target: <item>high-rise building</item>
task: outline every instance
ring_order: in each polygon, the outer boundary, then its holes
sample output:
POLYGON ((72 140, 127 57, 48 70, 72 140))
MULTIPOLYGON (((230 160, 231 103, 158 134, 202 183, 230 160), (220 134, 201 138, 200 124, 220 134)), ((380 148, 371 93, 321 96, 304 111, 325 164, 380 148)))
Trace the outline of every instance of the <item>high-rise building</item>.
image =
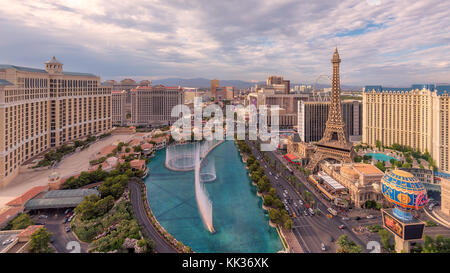
POLYGON ((279 76, 268 76, 267 80, 266 81, 266 85, 269 87, 275 88, 277 91, 282 93, 287 94, 290 92, 290 81, 288 80, 284 80, 284 78, 279 76))
MULTIPOLYGON (((328 114, 330 102, 326 101, 298 101, 298 121, 297 130, 302 141, 307 142, 314 142, 321 139, 325 130, 326 122, 328 119, 328 114)), ((345 131, 348 138, 361 136, 362 126, 362 105, 361 101, 355 100, 349 100, 345 101, 342 101, 342 114, 345 125, 345 131)))
MULTIPOLYGON (((126 125, 127 121, 131 115, 131 89, 135 89, 139 86, 151 86, 152 82, 149 80, 143 80, 137 83, 134 79, 127 78, 118 82, 114 80, 108 80, 103 83, 105 85, 111 86, 112 87, 112 91, 125 91, 125 103, 122 105, 125 117, 125 118, 124 122, 120 124, 122 125, 126 125)), ((120 125, 118 124, 114 123, 116 124, 114 125, 120 125)), ((114 100, 114 95, 113 98, 114 100)))
POLYGON ((438 168, 446 172, 450 172, 450 161, 449 156, 450 152, 449 137, 450 114, 449 111, 449 98, 450 86, 443 86, 428 84, 426 85, 413 85, 409 88, 384 88, 381 86, 366 86, 363 90, 363 133, 362 142, 370 145, 375 146, 378 140, 384 146, 390 146, 393 144, 399 144, 404 146, 408 146, 423 153, 427 151, 431 154, 438 168))
POLYGON ((219 87, 219 80, 215 79, 211 80, 211 95, 217 102, 217 98, 216 91, 217 87, 219 87))
MULTIPOLYGON (((280 128, 287 129, 291 129, 295 126, 297 126, 298 106, 298 101, 305 101, 309 99, 309 96, 306 94, 283 94, 271 92, 258 92, 254 93, 250 93, 247 97, 245 103, 247 105, 252 104, 258 107, 262 105, 266 105, 267 107, 274 106, 280 106, 279 119, 279 124, 280 128)), ((271 126, 271 120, 268 116, 268 126, 271 126)))
MULTIPOLYGON (((126 102, 127 98, 127 93, 126 89, 121 91, 112 91, 112 125, 122 126, 126 124, 126 116, 127 112, 125 108, 127 104, 126 102)), ((131 110, 131 106, 130 109, 131 110)), ((131 111, 130 112, 131 115, 131 111)))
POLYGON ((131 90, 131 120, 134 125, 142 125, 146 126, 150 125, 154 126, 169 125, 176 121, 180 117, 171 117, 171 111, 175 106, 184 104, 184 95, 182 87, 168 87, 161 85, 151 86, 139 87, 131 90))
POLYGON ((441 212, 446 215, 450 217, 450 180, 446 179, 441 179, 441 212))
POLYGON ((9 65, 0 65, 0 184, 10 182, 17 174, 21 164, 52 147, 57 147, 64 143, 90 135, 102 134, 111 131, 111 87, 101 85, 100 77, 87 73, 79 73, 63 71, 63 64, 53 58, 45 64, 45 69, 39 69, 9 65))

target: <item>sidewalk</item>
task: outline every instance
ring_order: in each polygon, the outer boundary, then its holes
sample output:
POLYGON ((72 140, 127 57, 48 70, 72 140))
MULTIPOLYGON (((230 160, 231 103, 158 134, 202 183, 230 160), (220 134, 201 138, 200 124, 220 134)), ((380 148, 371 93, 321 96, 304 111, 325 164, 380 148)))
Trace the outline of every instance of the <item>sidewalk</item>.
POLYGON ((286 240, 287 244, 288 244, 290 252, 293 253, 305 253, 305 252, 299 243, 292 231, 288 231, 284 229, 280 228, 281 232, 286 240))

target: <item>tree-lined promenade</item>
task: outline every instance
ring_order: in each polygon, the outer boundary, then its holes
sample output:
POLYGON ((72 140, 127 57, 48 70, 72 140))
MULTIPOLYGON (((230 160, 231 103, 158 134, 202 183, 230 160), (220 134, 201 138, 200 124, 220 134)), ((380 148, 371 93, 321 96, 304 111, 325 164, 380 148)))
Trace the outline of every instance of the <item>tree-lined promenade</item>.
POLYGON ((244 141, 238 140, 237 143, 239 150, 247 156, 246 164, 249 171, 251 181, 257 185, 257 192, 263 196, 263 203, 266 208, 268 208, 269 218, 271 222, 282 226, 289 231, 292 227, 292 221, 288 213, 285 208, 283 202, 279 198, 276 189, 271 186, 269 179, 264 173, 264 170, 256 159, 251 153, 251 149, 244 141))

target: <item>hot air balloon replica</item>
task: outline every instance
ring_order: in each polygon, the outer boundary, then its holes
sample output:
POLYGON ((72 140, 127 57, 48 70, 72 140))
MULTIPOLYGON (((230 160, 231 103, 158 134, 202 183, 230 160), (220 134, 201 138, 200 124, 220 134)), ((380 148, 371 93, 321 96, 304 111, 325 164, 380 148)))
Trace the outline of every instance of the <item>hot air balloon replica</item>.
POLYGON ((423 231, 425 224, 414 216, 411 212, 421 210, 428 202, 426 189, 422 183, 410 173, 405 171, 396 169, 397 170, 387 171, 381 182, 381 188, 383 196, 393 205, 393 209, 386 209, 382 210, 383 222, 385 228, 389 231, 394 234, 396 246, 396 252, 409 252, 409 244, 408 240, 413 240, 422 239, 423 231))

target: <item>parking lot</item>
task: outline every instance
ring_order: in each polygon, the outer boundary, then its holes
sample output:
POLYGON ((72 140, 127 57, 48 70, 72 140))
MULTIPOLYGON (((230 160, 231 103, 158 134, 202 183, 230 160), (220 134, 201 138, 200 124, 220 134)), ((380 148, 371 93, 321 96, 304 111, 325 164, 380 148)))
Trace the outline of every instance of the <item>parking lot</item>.
POLYGON ((70 228, 70 223, 68 222, 64 223, 64 218, 66 217, 65 210, 52 210, 40 214, 33 217, 37 222, 43 224, 48 231, 52 233, 52 244, 59 253, 65 253, 78 252, 78 248, 71 246, 79 244, 79 253, 87 253, 90 244, 78 241, 70 228))

